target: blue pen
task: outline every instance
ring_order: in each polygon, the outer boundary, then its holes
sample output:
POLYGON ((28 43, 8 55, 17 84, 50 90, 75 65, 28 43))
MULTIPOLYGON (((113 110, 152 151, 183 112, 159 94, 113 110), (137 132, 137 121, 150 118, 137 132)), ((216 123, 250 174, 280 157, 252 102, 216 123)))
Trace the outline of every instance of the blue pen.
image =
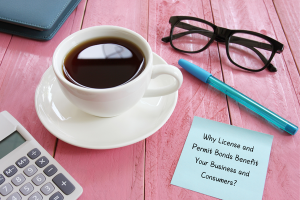
POLYGON ((268 121, 276 126, 292 135, 293 135, 297 132, 298 128, 298 127, 286 120, 276 114, 258 103, 231 87, 214 77, 208 72, 198 66, 183 59, 178 60, 178 64, 186 70, 197 78, 204 82, 209 84, 235 100, 248 108, 264 118, 268 121))

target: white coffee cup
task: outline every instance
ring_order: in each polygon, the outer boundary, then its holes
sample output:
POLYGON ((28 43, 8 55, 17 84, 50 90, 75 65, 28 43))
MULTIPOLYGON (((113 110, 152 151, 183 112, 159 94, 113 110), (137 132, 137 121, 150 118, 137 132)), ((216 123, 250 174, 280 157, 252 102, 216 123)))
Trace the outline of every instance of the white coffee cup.
POLYGON ((116 116, 130 109, 143 97, 156 97, 170 94, 177 91, 181 86, 183 79, 181 71, 176 67, 169 65, 153 65, 153 54, 150 46, 144 38, 135 32, 125 28, 114 26, 95 26, 78 31, 64 39, 57 47, 54 53, 52 65, 60 87, 67 98, 71 102, 81 110, 92 115, 103 117, 111 117, 116 116), (94 38, 100 38, 103 37, 115 37, 127 40, 137 45, 143 53, 146 61, 145 68, 139 76, 127 83, 116 87, 101 89, 87 88, 79 86, 68 81, 63 74, 63 67, 64 59, 68 52, 79 44, 94 38), (164 74, 171 75, 173 83, 160 88, 152 89, 148 88, 150 81, 158 76, 164 74))

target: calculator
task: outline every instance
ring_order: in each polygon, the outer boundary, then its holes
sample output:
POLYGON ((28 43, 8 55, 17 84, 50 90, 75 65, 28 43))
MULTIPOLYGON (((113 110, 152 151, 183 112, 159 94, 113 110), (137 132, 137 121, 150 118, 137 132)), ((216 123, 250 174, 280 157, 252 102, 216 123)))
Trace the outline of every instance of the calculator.
POLYGON ((68 172, 42 147, 20 123, 11 115, 6 111, 0 112, 0 200, 19 200, 23 199, 34 200, 41 200, 45 199, 54 200, 75 200, 82 194, 83 189, 68 172))

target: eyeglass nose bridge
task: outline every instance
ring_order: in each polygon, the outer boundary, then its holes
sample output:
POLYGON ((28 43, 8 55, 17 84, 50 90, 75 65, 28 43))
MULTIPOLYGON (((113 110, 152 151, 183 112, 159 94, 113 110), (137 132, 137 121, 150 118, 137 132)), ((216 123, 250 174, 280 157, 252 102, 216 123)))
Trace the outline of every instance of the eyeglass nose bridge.
POLYGON ((221 27, 217 27, 215 32, 216 34, 215 40, 218 42, 226 43, 225 42, 227 37, 230 35, 231 31, 231 30, 221 27))

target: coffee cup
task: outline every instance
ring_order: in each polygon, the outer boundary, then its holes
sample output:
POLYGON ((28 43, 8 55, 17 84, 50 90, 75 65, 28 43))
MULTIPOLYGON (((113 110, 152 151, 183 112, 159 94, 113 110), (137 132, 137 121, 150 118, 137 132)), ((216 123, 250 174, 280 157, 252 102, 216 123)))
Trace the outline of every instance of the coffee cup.
MULTIPOLYGON (((112 26, 96 26, 81 30, 72 34, 63 40, 56 48, 53 57, 52 66, 59 85, 63 93, 71 103, 83 111, 94 116, 105 117, 113 117, 119 115, 133 107, 142 98, 164 96, 176 92, 181 86, 183 79, 182 73, 177 67, 170 65, 153 65, 153 54, 150 46, 146 40, 136 32, 122 27, 112 26), (65 59, 69 52, 87 41, 99 38, 118 38, 130 42, 139 48, 144 58, 143 65, 143 69, 134 75, 130 80, 126 81, 122 84, 105 88, 100 88, 86 87, 71 81, 66 76, 64 72, 65 59), (149 88, 150 81, 161 75, 167 75, 171 76, 172 83, 158 88, 149 88)), ((114 79, 113 74, 108 77, 114 79)))

